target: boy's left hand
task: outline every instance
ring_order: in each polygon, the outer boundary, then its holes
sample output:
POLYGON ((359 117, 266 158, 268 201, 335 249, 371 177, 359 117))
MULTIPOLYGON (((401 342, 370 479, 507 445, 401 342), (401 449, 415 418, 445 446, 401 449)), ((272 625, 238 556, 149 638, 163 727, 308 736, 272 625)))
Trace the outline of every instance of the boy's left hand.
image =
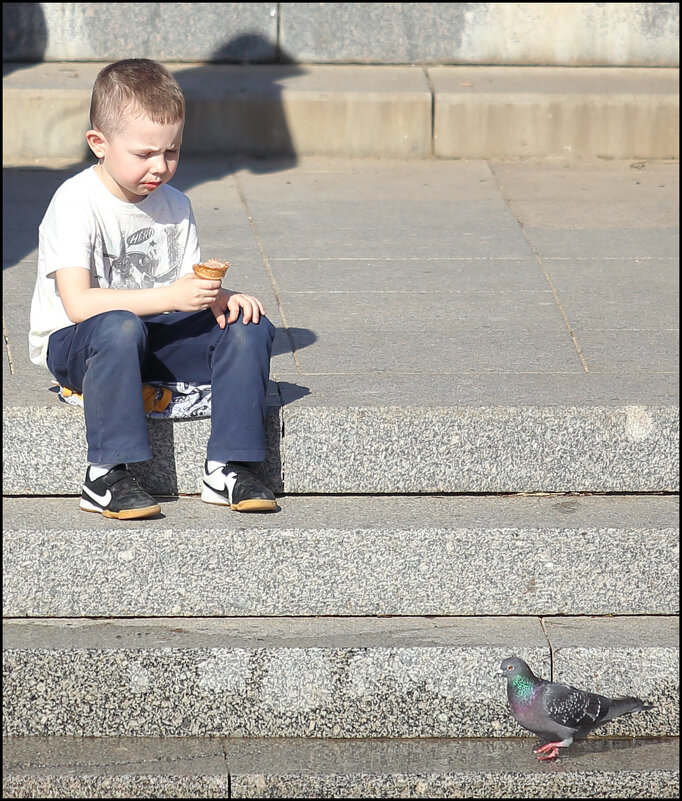
POLYGON ((248 324, 249 322, 258 323, 261 315, 265 315, 265 310, 262 304, 257 298, 245 294, 222 289, 217 299, 211 306, 213 312, 220 328, 225 328, 226 324, 234 323, 238 318, 240 311, 243 311, 243 323, 248 324), (227 310, 230 315, 225 316, 227 310))

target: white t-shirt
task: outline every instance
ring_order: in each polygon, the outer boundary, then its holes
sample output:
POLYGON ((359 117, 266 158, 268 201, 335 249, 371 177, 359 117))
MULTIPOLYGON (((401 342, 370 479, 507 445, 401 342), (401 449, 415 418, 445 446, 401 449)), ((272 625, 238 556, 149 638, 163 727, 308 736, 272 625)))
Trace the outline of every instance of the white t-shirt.
POLYGON ((124 289, 149 288, 168 285, 192 270, 192 265, 201 261, 196 225, 189 197, 165 184, 137 203, 121 201, 103 185, 91 166, 66 181, 55 193, 39 228, 38 273, 31 306, 29 342, 30 358, 34 363, 45 366, 49 336, 56 331, 73 324, 67 315, 58 292, 55 276, 57 269, 68 267, 81 267, 90 270, 90 287, 124 289))

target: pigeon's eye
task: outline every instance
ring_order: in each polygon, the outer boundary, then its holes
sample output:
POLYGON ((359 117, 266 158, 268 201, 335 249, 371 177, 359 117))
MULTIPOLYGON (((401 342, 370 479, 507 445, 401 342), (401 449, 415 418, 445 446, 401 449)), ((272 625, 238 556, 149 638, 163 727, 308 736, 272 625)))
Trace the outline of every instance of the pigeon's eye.
POLYGON ((508 665, 507 669, 510 670, 514 669, 513 668, 513 665, 508 665))

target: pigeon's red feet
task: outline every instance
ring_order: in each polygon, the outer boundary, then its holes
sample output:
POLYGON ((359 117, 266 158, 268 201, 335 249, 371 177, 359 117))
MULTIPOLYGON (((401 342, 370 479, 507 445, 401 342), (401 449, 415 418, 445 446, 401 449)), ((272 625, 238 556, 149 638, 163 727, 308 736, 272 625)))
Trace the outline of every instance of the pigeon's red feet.
POLYGON ((559 758, 559 748, 558 750, 559 743, 555 742, 551 742, 534 749, 534 753, 538 755, 538 760, 543 761, 547 761, 559 758))

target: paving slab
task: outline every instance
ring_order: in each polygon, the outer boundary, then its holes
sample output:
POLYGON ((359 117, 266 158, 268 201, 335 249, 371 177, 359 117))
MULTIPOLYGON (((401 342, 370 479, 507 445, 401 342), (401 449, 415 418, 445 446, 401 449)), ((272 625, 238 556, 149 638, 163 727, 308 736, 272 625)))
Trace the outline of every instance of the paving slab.
MULTIPOLYGON (((679 711, 674 712, 675 705, 679 706, 679 679, 673 677, 679 668, 679 625, 670 625, 673 619, 651 617, 644 621, 640 618, 580 617, 567 616, 559 618, 544 618, 543 624, 552 648, 553 668, 555 680, 599 692, 601 688, 620 687, 619 693, 643 698, 661 710, 667 709, 671 717, 662 725, 672 733, 679 734, 679 711), (619 652, 619 659, 604 658, 603 642, 607 642, 619 652), (637 663, 640 669, 629 669, 637 663), (641 659, 646 651, 646 661, 641 659)), ((619 731, 633 733, 638 725, 634 716, 625 716, 619 725, 619 731)), ((605 736, 613 732, 614 723, 610 723, 602 730, 605 736)))
POLYGON ((678 498, 661 496, 453 497, 316 497, 281 497, 279 514, 246 516, 210 506, 195 498, 161 498, 161 515, 142 521, 114 521, 80 511, 76 498, 5 498, 3 514, 3 615, 7 617, 79 617, 295 615, 402 615, 675 614, 679 609, 678 498))
POLYGON ((541 764, 532 754, 527 740, 398 740, 360 741, 291 739, 199 738, 103 738, 27 737, 3 739, 3 797, 119 797, 136 798, 249 797, 262 798, 437 797, 530 798, 568 797, 673 798, 679 794, 679 744, 677 739, 594 739, 577 743, 554 765, 541 764))
POLYGON ((8 738, 3 739, 3 797, 86 798, 230 798, 230 778, 224 751, 224 742, 217 738, 144 738, 138 737, 102 738, 48 737, 8 738))
POLYGON ((679 781, 676 772, 677 742, 664 740, 606 741, 587 741, 576 745, 572 754, 558 766, 540 766, 524 741, 385 741, 381 743, 307 743, 281 742, 274 747, 245 739, 229 751, 233 793, 245 797, 285 797, 299 794, 308 797, 440 797, 479 798, 571 797, 646 796, 659 788, 663 794, 676 794, 679 781), (323 775, 320 766, 329 766, 323 775))
MULTIPOLYGON (((672 163, 586 161, 581 163, 347 159, 258 161, 218 159, 183 160, 175 184, 192 198, 205 253, 223 254, 233 262, 226 284, 261 295, 276 328, 266 476, 278 492, 675 492, 679 486, 678 330, 677 167, 672 163), (613 216, 615 203, 628 227, 613 216)), ((58 403, 46 372, 27 362, 28 309, 35 275, 35 230, 55 186, 83 165, 54 170, 37 166, 5 170, 6 209, 5 297, 5 492, 12 494, 78 494, 82 477, 82 415, 58 403)), ((136 467, 151 491, 162 494, 198 492, 208 423, 153 425, 157 462, 136 467)))

